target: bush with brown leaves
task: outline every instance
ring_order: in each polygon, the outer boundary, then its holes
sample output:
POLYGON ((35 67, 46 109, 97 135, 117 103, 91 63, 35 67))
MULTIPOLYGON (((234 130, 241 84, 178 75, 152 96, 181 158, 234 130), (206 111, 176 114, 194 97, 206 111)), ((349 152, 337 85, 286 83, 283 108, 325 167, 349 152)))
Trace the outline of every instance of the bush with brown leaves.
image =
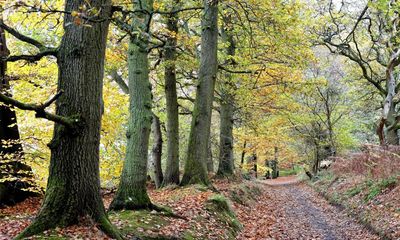
POLYGON ((336 157, 334 162, 332 166, 332 170, 337 176, 344 175, 363 175, 378 179, 378 178, 383 179, 394 175, 395 174, 400 173, 400 146, 389 146, 367 145, 363 145, 360 152, 351 154, 346 156, 336 157))

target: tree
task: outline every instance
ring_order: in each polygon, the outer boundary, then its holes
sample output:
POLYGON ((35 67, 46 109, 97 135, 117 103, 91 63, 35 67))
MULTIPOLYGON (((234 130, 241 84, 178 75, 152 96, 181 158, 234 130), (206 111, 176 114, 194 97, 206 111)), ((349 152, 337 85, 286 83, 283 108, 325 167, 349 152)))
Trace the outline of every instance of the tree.
MULTIPOLYGON (((235 108, 234 103, 235 100, 231 89, 232 89, 231 85, 233 84, 232 80, 233 74, 228 72, 224 73, 224 83, 221 84, 220 91, 221 100, 220 103, 220 145, 219 164, 218 168, 217 175, 222 176, 228 176, 234 174, 233 138, 234 108, 235 108)), ((235 65, 235 60, 234 60, 236 48, 236 44, 233 35, 233 24, 231 18, 233 17, 229 14, 223 15, 223 21, 224 25, 222 29, 222 35, 223 41, 227 44, 226 51, 227 56, 226 65, 235 65)))
POLYGON ((199 71, 199 80, 196 91, 196 96, 192 118, 187 155, 185 163, 184 174, 181 183, 183 185, 199 183, 209 185, 206 162, 207 162, 207 148, 210 134, 210 130, 212 107, 214 95, 214 91, 218 65, 217 58, 218 28, 218 0, 204 0, 204 11, 202 21, 201 54, 201 61, 199 71))
MULTIPOLYGON (((15 109, 11 106, 1 104, 0 107, 0 205, 5 204, 13 204, 23 200, 30 196, 36 195, 39 190, 33 181, 33 176, 31 167, 22 162, 24 153, 22 147, 15 109)), ((7 61, 0 59, 0 91, 10 97, 12 97, 10 84, 8 76, 6 75, 7 67, 7 61)), ((10 53, 8 49, 4 30, 0 25, 0 58, 6 59, 10 53)), ((0 15, 0 22, 3 23, 3 19, 0 15)), ((0 13, 1 14, 2 9, 0 5, 0 13)))
POLYGON ((151 176, 155 183, 156 188, 160 188, 163 181, 163 175, 161 163, 162 151, 162 146, 163 142, 162 137, 161 126, 159 117, 155 115, 153 115, 152 131, 153 135, 153 146, 151 151, 151 155, 149 159, 150 170, 151 172, 151 176))
POLYGON ((102 108, 102 89, 104 69, 104 60, 109 21, 111 14, 111 1, 105 0, 94 0, 89 3, 83 0, 67 0, 65 4, 64 33, 61 44, 58 48, 50 48, 31 38, 21 34, 3 24, 2 26, 11 34, 20 40, 31 44, 38 48, 39 53, 35 55, 10 56, 7 60, 20 60, 35 61, 47 56, 57 56, 58 72, 58 94, 45 103, 38 105, 21 103, 0 93, 0 100, 24 110, 35 111, 37 117, 45 118, 55 122, 53 139, 49 144, 51 151, 50 167, 47 188, 43 204, 36 218, 28 228, 18 235, 16 239, 22 239, 51 228, 76 224, 82 216, 89 216, 95 220, 106 233, 115 238, 121 239, 120 235, 111 224, 106 214, 100 193, 99 164, 99 149, 102 108), (45 109, 56 100, 56 114, 49 113, 45 109), (85 28, 84 22, 92 26, 85 28))
POLYGON ((179 118, 176 83, 176 68, 177 48, 178 20, 178 13, 173 11, 177 10, 176 7, 179 4, 180 0, 174 0, 175 6, 172 10, 172 12, 166 16, 166 25, 168 33, 164 49, 165 73, 165 91, 167 115, 167 155, 165 173, 163 183, 163 185, 175 184, 179 184, 179 118))
POLYGON ((361 8, 356 8, 351 7, 352 2, 341 1, 338 8, 331 0, 323 10, 320 9, 322 15, 328 12, 330 20, 321 29, 317 29, 316 32, 319 37, 320 43, 328 48, 332 53, 343 56, 355 64, 359 69, 363 78, 374 87, 376 92, 380 95, 383 109, 380 122, 377 129, 381 144, 388 144, 399 145, 399 139, 398 134, 397 107, 398 101, 391 101, 398 92, 399 84, 392 81, 391 75, 398 63, 396 27, 399 17, 395 9, 399 3, 385 0, 379 1, 371 1, 355 1, 354 3, 361 8))
POLYGON ((149 81, 149 71, 148 54, 151 14, 153 7, 153 0, 144 0, 146 1, 134 2, 134 17, 131 28, 127 31, 130 33, 130 39, 128 53, 128 65, 130 113, 128 123, 127 136, 128 140, 125 160, 119 186, 116 194, 110 206, 110 210, 152 208, 153 206, 147 193, 146 186, 149 139, 153 115, 152 110, 152 106, 151 85, 149 81))

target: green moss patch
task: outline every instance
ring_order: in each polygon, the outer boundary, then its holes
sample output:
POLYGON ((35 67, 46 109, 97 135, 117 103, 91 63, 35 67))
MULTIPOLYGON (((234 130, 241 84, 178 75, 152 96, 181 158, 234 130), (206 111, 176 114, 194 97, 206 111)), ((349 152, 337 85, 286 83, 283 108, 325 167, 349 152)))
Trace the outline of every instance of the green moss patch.
POLYGON ((226 198, 222 195, 218 194, 213 194, 215 195, 210 196, 207 201, 205 206, 208 211, 212 213, 222 222, 226 224, 227 224, 227 226, 231 228, 230 234, 231 234, 232 239, 234 239, 236 235, 236 233, 242 229, 243 227, 241 223, 238 220, 234 212, 228 199, 226 198))
POLYGON ((159 229, 168 224, 169 224, 169 220, 164 216, 154 211, 141 210, 139 211, 127 211, 111 212, 109 215, 110 220, 117 226, 124 235, 131 236, 135 236, 141 239, 170 239, 163 236, 158 233, 159 229))

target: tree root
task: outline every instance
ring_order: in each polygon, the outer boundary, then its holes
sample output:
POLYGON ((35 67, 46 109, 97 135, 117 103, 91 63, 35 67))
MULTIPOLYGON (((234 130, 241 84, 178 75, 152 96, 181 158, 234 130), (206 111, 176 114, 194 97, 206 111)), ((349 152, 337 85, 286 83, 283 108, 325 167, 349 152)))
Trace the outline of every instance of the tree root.
POLYGON ((171 217, 181 219, 188 220, 187 218, 181 215, 175 213, 170 209, 166 207, 160 206, 153 204, 152 203, 151 209, 164 214, 161 214, 167 217, 171 217))
MULTIPOLYGON (((62 223, 54 221, 53 221, 49 218, 39 217, 33 221, 31 225, 30 225, 13 239, 16 240, 21 240, 41 233, 47 230, 55 228, 58 226, 65 227, 62 223)), ((112 225, 108 218, 106 214, 102 214, 98 219, 95 219, 98 224, 100 229, 108 236, 114 239, 121 240, 125 239, 124 238, 120 232, 112 225)))

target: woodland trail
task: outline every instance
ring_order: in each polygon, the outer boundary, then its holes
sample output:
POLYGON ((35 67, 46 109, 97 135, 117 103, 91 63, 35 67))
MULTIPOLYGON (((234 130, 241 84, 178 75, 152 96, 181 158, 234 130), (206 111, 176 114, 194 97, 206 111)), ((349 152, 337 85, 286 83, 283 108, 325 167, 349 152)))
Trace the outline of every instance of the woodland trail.
POLYGON ((273 180, 260 181, 265 184, 265 190, 270 197, 267 203, 272 219, 275 219, 274 223, 268 227, 269 231, 269 236, 259 236, 253 239, 311 239, 334 240, 350 239, 354 240, 361 239, 380 239, 380 237, 372 233, 338 208, 331 205, 325 199, 304 183, 300 183, 295 177, 283 177, 273 180))

